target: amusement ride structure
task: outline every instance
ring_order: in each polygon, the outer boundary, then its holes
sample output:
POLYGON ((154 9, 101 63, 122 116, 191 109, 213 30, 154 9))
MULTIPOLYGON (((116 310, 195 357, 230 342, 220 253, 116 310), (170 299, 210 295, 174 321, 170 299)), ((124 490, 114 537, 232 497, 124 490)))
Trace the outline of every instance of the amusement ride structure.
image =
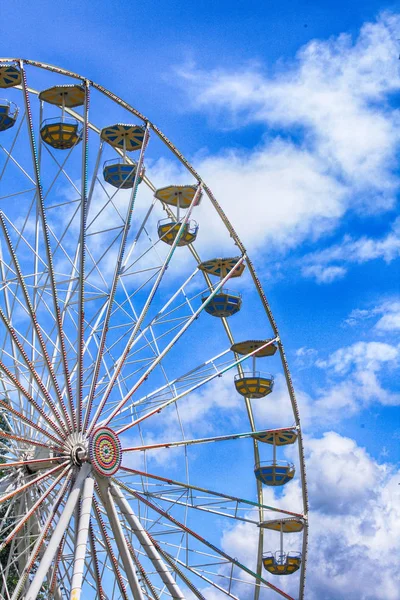
POLYGON ((102 86, 63 69, 30 60, 0 59, 0 227, 0 598, 7 600, 63 599, 78 600, 232 598, 238 600, 273 598, 304 598, 307 542, 307 495, 302 438, 297 403, 281 339, 267 299, 246 250, 205 181, 159 129, 140 112, 102 86), (281 403, 287 402, 279 428, 268 426, 268 409, 274 406, 274 375, 281 403), (201 239, 213 223, 221 233, 208 246, 213 252, 200 257, 201 239), (242 537, 243 554, 236 558, 227 540, 235 534, 242 537), (298 506, 289 506, 290 498, 298 497, 298 506))

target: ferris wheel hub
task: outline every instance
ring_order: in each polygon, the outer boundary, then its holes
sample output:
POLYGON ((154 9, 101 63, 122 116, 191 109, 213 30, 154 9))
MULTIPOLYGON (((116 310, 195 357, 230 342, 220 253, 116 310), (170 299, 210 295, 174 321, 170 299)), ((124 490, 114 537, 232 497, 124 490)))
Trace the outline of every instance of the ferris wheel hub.
POLYGON ((80 444, 76 444, 73 448, 71 452, 71 459, 74 465, 79 466, 81 466, 87 457, 87 447, 84 446, 86 445, 80 444))
POLYGON ((92 434, 89 441, 89 458, 94 469, 100 474, 107 477, 110 477, 116 473, 121 465, 122 457, 122 450, 120 441, 116 433, 111 429, 107 427, 99 427, 92 434))

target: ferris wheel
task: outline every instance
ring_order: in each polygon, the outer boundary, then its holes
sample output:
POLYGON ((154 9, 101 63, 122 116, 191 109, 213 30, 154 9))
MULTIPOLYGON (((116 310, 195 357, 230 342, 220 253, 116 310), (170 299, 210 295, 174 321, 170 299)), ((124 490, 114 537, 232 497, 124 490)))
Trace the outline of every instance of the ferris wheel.
POLYGON ((63 69, 30 60, 0 59, 0 203, 0 597, 9 600, 47 598, 78 600, 215 599, 255 600, 275 597, 304 598, 307 542, 307 491, 299 413, 283 346, 270 307, 246 250, 207 184, 163 133, 141 113, 102 86, 63 69), (288 404, 278 428, 268 426, 268 409, 273 406, 278 377, 288 404), (289 506, 288 486, 296 486, 299 505, 289 506), (218 232, 207 245, 201 242, 213 222, 218 232), (241 535, 242 554, 227 541, 241 535))

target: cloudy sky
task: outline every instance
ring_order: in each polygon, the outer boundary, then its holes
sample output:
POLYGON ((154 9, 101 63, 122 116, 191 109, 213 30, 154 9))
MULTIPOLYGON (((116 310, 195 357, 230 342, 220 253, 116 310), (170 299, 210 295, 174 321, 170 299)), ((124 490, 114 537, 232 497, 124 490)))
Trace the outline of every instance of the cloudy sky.
MULTIPOLYGON (((398 216, 400 117, 400 5, 372 1, 347 3, 233 1, 171 1, 67 2, 62 9, 53 2, 25 2, 15 0, 2 10, 11 17, 0 24, 2 55, 36 59, 76 71, 116 92, 153 120, 187 156, 214 191, 249 251, 262 279, 286 347, 299 401, 305 437, 311 514, 309 564, 306 597, 312 600, 399 600, 398 565, 400 530, 399 484, 400 392, 398 381, 400 316, 400 220, 398 216)), ((242 547, 242 529, 228 529, 220 543, 233 555, 245 559, 250 546, 242 547)), ((283 424, 278 377, 273 410, 269 406, 268 418, 271 425, 283 424)), ((299 491, 295 484, 284 490, 280 505, 290 507, 299 491)), ((218 237, 218 226, 210 222, 203 245, 218 237)), ((255 409, 257 418, 261 419, 266 406, 259 403, 255 409)), ((153 170, 169 169, 168 165, 157 164, 153 170)))

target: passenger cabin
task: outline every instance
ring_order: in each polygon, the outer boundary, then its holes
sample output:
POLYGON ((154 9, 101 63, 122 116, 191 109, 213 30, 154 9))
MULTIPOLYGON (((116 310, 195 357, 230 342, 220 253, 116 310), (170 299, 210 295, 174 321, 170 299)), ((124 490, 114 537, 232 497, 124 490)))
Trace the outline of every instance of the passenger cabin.
POLYGON ((39 99, 44 102, 57 106, 61 108, 61 115, 59 116, 47 119, 42 122, 40 132, 42 140, 47 144, 55 149, 65 150, 72 148, 80 142, 82 138, 82 125, 80 121, 75 118, 69 116, 65 116, 66 109, 71 109, 83 105, 85 100, 85 90, 83 86, 79 85, 59 85, 40 92, 39 99))
POLYGON ((235 386, 238 393, 247 398, 258 399, 266 396, 273 391, 274 379, 272 375, 259 372, 260 371, 252 371, 250 372, 244 372, 235 376, 235 386))
POLYGON ((242 299, 240 294, 232 292, 226 289, 221 289, 209 300, 211 293, 202 296, 202 303, 208 302, 204 310, 210 315, 221 318, 227 318, 239 312, 242 305, 242 299))
POLYGON ((175 184, 156 190, 155 197, 163 203, 176 208, 176 214, 175 218, 171 217, 158 221, 158 235, 160 240, 172 246, 179 235, 177 246, 181 247, 193 243, 196 239, 199 227, 195 220, 189 220, 182 223, 181 214, 181 209, 187 209, 195 202, 193 206, 197 206, 200 202, 201 196, 198 186, 190 185, 176 186, 175 184))
MULTIPOLYGON (((167 218, 158 222, 158 235, 159 239, 170 245, 172 245, 179 233, 181 225, 179 223, 171 222, 171 220, 167 218)), ((185 246, 194 242, 197 236, 198 229, 198 225, 193 219, 183 226, 177 246, 185 246)))
POLYGON ((289 462, 279 460, 272 460, 274 461, 261 462, 256 464, 254 470, 255 475, 258 480, 265 485, 274 487, 284 485, 293 479, 295 472, 295 468, 293 464, 289 462))
POLYGON ((247 398, 258 399, 266 396, 272 392, 273 388, 274 380, 273 376, 256 370, 256 358, 272 356, 277 352, 277 346, 273 343, 273 339, 269 340, 251 340, 234 344, 230 347, 235 354, 244 355, 251 354, 252 362, 252 371, 243 371, 235 376, 235 386, 238 393, 247 398))
MULTIPOLYGON (((212 316, 227 318, 235 314, 240 311, 242 304, 241 294, 222 288, 208 301, 205 311, 212 316)), ((240 257, 231 257, 229 258, 216 258, 202 263, 197 267, 205 273, 219 277, 222 281, 229 273, 231 278, 241 277, 246 265, 242 263, 235 267, 240 257)), ((212 292, 202 296, 202 303, 206 302, 210 297, 212 292)))
POLYGON ((263 555, 263 566, 268 572, 274 575, 288 575, 297 571, 301 565, 301 553, 295 552, 284 553, 276 552, 275 554, 268 552, 263 555))
POLYGON ((304 528, 304 522, 302 518, 296 517, 284 518, 266 521, 259 524, 261 528, 279 532, 280 534, 280 550, 274 553, 270 552, 263 554, 263 564, 265 569, 272 574, 277 575, 286 575, 294 573, 300 567, 301 561, 301 553, 295 552, 290 552, 286 554, 284 551, 284 534, 301 532, 304 528))
MULTIPOLYGON (((103 128, 101 132, 101 138, 113 147, 122 152, 122 157, 118 158, 114 158, 105 162, 103 166, 103 176, 106 182, 119 189, 132 189, 135 183, 137 164, 132 160, 127 158, 127 152, 132 152, 142 149, 146 127, 139 125, 120 124, 120 123, 103 128)), ((137 185, 141 184, 144 174, 143 168, 137 179, 137 185)))
MULTIPOLYGON (((132 162, 127 162, 125 158, 107 160, 103 166, 103 176, 105 181, 114 187, 121 189, 129 189, 133 188, 137 167, 136 163, 132 162)), ((139 175, 138 184, 142 182, 143 175, 139 175)))
POLYGON ((0 64, 0 88, 8 88, 16 86, 21 84, 21 74, 20 70, 16 67, 12 65, 8 64, 0 64))
POLYGON ((5 131, 13 127, 17 119, 18 113, 18 107, 12 102, 5 99, 0 99, 0 131, 5 131))

